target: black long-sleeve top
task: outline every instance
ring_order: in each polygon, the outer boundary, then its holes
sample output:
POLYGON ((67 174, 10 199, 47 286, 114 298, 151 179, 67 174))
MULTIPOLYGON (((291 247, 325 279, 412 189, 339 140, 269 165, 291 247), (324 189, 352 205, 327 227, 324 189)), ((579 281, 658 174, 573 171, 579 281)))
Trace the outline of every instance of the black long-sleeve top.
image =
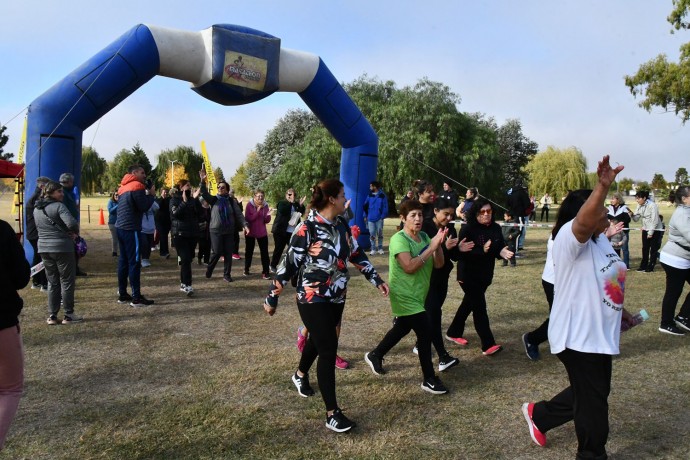
POLYGON ((460 253, 460 257, 458 263, 457 280, 466 284, 473 283, 479 286, 483 286, 487 287, 492 283, 495 263, 496 259, 500 259, 500 252, 506 245, 503 237, 501 228, 497 223, 493 222, 488 226, 474 222, 462 226, 459 236, 460 241, 465 237, 467 242, 472 241, 476 244, 470 252, 460 253), (492 242, 488 252, 484 253, 484 245, 490 239, 492 242))
POLYGON ((0 317, 0 330, 18 325, 18 317, 23 307, 23 299, 18 295, 17 290, 24 288, 30 279, 30 265, 26 259, 24 251, 13 229, 7 222, 0 220, 0 267, 2 267, 2 276, 0 276, 0 317))

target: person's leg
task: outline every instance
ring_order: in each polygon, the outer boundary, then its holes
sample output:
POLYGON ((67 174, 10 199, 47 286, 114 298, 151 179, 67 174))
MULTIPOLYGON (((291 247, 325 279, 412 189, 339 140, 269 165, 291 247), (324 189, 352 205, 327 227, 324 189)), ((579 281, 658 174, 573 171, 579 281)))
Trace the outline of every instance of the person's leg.
POLYGON ((331 411, 338 408, 336 396, 335 375, 335 365, 338 343, 338 338, 336 332, 336 325, 341 321, 344 304, 321 303, 317 304, 306 304, 298 303, 298 308, 302 321, 309 330, 309 338, 301 357, 298 371, 303 374, 307 374, 314 360, 318 355, 317 370, 317 375, 319 386, 327 411, 331 411))
POLYGON ((378 241, 378 246, 379 252, 383 250, 384 237, 383 236, 383 228, 384 220, 382 217, 382 219, 377 222, 376 221, 376 226, 378 241))
POLYGON ((141 233, 142 238, 140 248, 140 258, 146 260, 150 259, 151 249, 153 241, 153 234, 141 233))
POLYGON ((370 251, 374 251, 376 248, 376 223, 371 221, 367 220, 367 230, 369 231, 370 239, 370 251))
POLYGON ((442 332, 442 307, 447 295, 448 285, 448 280, 444 279, 437 284, 431 284, 425 301, 425 309, 429 316, 431 332, 431 341, 439 357, 442 358, 448 354, 444 344, 442 332))
POLYGON ((229 233, 227 234, 221 235, 221 254, 224 259, 224 273, 223 271, 225 277, 231 277, 232 260, 232 252, 235 245, 235 237, 234 233, 229 233))
MULTIPOLYGON (((547 208, 543 206, 542 206, 540 218, 540 222, 542 222, 544 219, 545 213, 547 212, 547 208)), ((547 221, 548 223, 548 219, 547 217, 547 221)))
POLYGON ((142 233, 135 231, 127 231, 130 235, 127 251, 128 275, 133 298, 137 299, 141 297, 140 287, 141 273, 141 267, 140 248, 142 240, 142 233))
POLYGON ((411 331, 411 327, 405 319, 407 317, 395 317, 393 320, 393 326, 386 334, 379 344, 374 349, 371 353, 380 358, 382 358, 404 337, 411 331))
POLYGON ((22 394, 24 383, 23 371, 24 365, 22 341, 19 326, 14 326, 0 330, 0 371, 0 450, 2 450, 10 425, 17 411, 22 394))
POLYGON ((236 232, 235 235, 235 245, 233 249, 233 253, 235 256, 236 254, 239 259, 240 238, 240 232, 236 232))
POLYGON ((522 216, 521 221, 523 224, 520 235, 518 239, 518 244, 517 246, 518 250, 524 248, 524 243, 526 235, 527 227, 529 223, 529 217, 523 217, 522 216))
MULTIPOLYGON (((530 344, 536 345, 540 345, 548 340, 548 331, 549 317, 535 330, 527 334, 527 339, 530 344)), ((542 280, 542 285, 549 307, 549 314, 552 308, 554 295, 554 285, 546 281, 542 280)))
POLYGON ((211 256, 208 263, 206 271, 206 277, 209 278, 211 277, 216 265, 223 253, 224 246, 223 245, 223 239, 224 235, 220 234, 221 233, 210 232, 211 252, 211 256))
POLYGON ((463 337, 465 325, 467 319, 472 311, 473 307, 471 299, 471 295, 468 295, 468 290, 463 283, 461 287, 464 293, 463 299, 449 327, 448 327, 446 335, 452 338, 459 338, 463 337))
POLYGON ((647 233, 646 229, 641 231, 642 245, 642 258, 639 269, 645 270, 648 266, 649 260, 649 255, 651 244, 651 240, 647 237, 647 233))
POLYGON ((159 230, 159 252, 160 256, 165 257, 169 255, 169 240, 170 227, 161 227, 159 230))
POLYGON ((407 322, 409 327, 413 329, 417 338, 418 356, 424 379, 428 379, 435 376, 433 364, 431 357, 431 324, 429 319, 429 315, 425 312, 421 312, 414 315, 404 317, 407 322))
POLYGON ((496 344, 495 339, 491 330, 487 309, 485 293, 486 288, 478 287, 475 289, 471 289, 472 295, 473 308, 472 310, 475 329, 480 338, 482 351, 485 351, 496 344))
POLYGON ((245 236, 245 273, 248 273, 251 266, 256 240, 254 237, 249 236, 245 236))
POLYGON ((61 292, 60 275, 57 262, 55 257, 55 253, 41 253, 46 274, 48 286, 48 312, 49 316, 55 315, 59 312, 60 306, 61 292))
POLYGON ((661 246, 661 242, 663 237, 663 232, 655 231, 651 239, 650 246, 650 257, 649 264, 647 268, 649 270, 653 270, 656 264, 658 257, 659 250, 661 246))
POLYGON ((117 254, 118 252, 119 244, 117 234, 117 229, 114 224, 108 224, 109 229, 111 236, 111 244, 112 254, 117 254))
POLYGON ((74 312, 74 297, 76 273, 76 260, 74 251, 67 253, 54 253, 59 273, 61 292, 61 297, 65 315, 72 315, 74 312))
MULTIPOLYGON (((38 251, 38 245, 37 247, 38 240, 36 239, 29 240, 33 250, 33 257, 31 265, 32 267, 40 263, 42 259, 38 251)), ((34 275, 32 281, 34 286, 46 286, 47 282, 44 271, 40 271, 34 275)))
POLYGON ((119 295, 121 296, 127 293, 128 273, 129 270, 128 265, 128 254, 127 250, 128 246, 127 240, 128 236, 126 232, 119 229, 116 229, 118 237, 119 252, 117 272, 118 282, 118 287, 119 295))
POLYGON ((270 272, 269 266, 270 260, 268 245, 268 236, 264 236, 257 239, 258 245, 259 247, 262 266, 262 274, 269 276, 270 272))
MULTIPOLYGON (((661 317, 660 327, 675 325, 674 318, 677 305, 679 299, 682 294, 684 286, 690 275, 690 270, 685 270, 672 267, 661 262, 661 265, 666 274, 666 287, 662 302, 661 317)), ((683 307, 690 302, 686 297, 683 307)), ((683 313, 682 307, 679 316, 686 317, 683 313)), ((689 292, 688 298, 690 298, 689 292)))
POLYGON ((192 270, 191 266, 194 255, 194 251, 196 244, 196 238, 190 237, 181 237, 179 236, 175 238, 175 245, 178 255, 180 258, 180 282, 187 286, 191 286, 192 282, 192 270))
POLYGON ((623 260, 625 264, 628 269, 630 268, 630 263, 629 246, 629 231, 626 231, 626 235, 628 238, 626 238, 625 242, 622 247, 623 256, 623 260))
POLYGON ((286 246, 289 241, 289 234, 285 232, 277 232, 273 233, 274 243, 274 249, 270 265, 273 269, 277 268, 281 258, 283 252, 286 246))

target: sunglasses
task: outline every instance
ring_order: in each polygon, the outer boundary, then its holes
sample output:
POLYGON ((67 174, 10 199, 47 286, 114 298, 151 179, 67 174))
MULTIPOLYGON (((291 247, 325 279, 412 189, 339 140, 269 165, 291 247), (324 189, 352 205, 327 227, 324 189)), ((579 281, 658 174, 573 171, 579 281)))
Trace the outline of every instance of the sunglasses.
POLYGON ((492 215, 492 210, 479 210, 478 214, 481 215, 492 215))

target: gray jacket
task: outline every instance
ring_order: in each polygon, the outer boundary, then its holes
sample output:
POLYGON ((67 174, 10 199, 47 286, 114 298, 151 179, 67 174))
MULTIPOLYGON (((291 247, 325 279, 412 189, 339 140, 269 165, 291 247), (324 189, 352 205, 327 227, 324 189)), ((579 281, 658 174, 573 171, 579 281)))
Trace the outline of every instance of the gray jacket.
POLYGON ((78 233, 79 229, 78 223, 64 204, 55 200, 50 199, 46 200, 39 200, 36 205, 34 212, 34 218, 38 233, 38 253, 65 253, 74 252, 74 243, 72 238, 68 235, 68 231, 78 233), (56 225, 50 222, 49 217, 53 221, 56 225))
POLYGON ((651 235, 655 230, 659 231, 663 230, 663 226, 659 218, 659 213, 657 204, 647 198, 644 204, 640 205, 632 216, 632 220, 636 222, 642 220, 642 229, 647 231, 651 235))
POLYGON ((667 242, 663 247, 662 252, 675 256, 690 260, 690 251, 681 247, 680 245, 690 248, 690 206, 679 205, 673 214, 669 222, 669 233, 667 242))

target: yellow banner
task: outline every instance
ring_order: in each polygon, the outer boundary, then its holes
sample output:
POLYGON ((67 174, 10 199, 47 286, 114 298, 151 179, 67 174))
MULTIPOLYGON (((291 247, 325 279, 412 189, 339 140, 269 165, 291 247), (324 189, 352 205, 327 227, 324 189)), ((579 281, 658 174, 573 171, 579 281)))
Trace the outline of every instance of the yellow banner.
MULTIPOLYGON (((17 164, 23 164, 25 163, 24 159, 28 125, 28 117, 25 117, 19 148, 17 155, 17 164)), ((15 182, 15 193, 12 205, 11 214, 17 212, 17 206, 19 206, 19 182, 15 182)), ((25 190, 29 190, 31 194, 33 191, 33 187, 27 188, 25 184, 25 190)), ((25 176, 25 170, 24 173, 25 176)))
POLYGON ((217 183, 213 169, 206 149, 205 141, 201 141, 201 149, 204 162, 204 166, 207 176, 208 185, 209 193, 213 195, 217 192, 217 183))

